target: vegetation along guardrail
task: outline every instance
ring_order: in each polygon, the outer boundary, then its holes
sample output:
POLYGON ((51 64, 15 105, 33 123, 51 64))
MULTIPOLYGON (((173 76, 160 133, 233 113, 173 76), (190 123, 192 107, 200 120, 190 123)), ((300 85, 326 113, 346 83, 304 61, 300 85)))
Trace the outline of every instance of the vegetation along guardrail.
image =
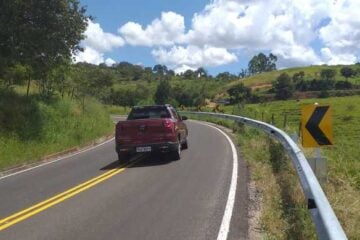
POLYGON ((346 235, 339 222, 327 198, 302 151, 294 141, 283 131, 267 123, 240 116, 238 116, 227 114, 223 114, 203 112, 190 112, 182 111, 181 114, 216 117, 231 120, 249 125, 265 132, 282 144, 289 155, 297 172, 305 196, 308 202, 308 208, 311 214, 313 221, 315 224, 319 239, 325 239, 338 240, 347 239, 346 235))

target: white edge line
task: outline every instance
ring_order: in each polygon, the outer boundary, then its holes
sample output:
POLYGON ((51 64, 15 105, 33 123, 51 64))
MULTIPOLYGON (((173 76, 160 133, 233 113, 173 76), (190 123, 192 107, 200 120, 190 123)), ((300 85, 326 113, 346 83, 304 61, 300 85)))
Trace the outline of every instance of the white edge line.
POLYGON ((114 137, 112 137, 112 138, 104 142, 94 146, 87 148, 84 149, 77 152, 73 153, 69 155, 63 156, 54 160, 40 164, 36 166, 32 167, 16 172, 0 177, 0 180, 16 175, 32 170, 38 168, 51 164, 55 163, 64 159, 73 157, 80 154, 91 150, 106 144, 114 140, 114 137))
POLYGON ((222 134, 225 136, 231 147, 233 159, 233 165, 232 174, 229 192, 225 209, 220 228, 218 234, 217 240, 226 240, 228 236, 234 206, 237 186, 238 170, 238 157, 236 148, 230 137, 220 129, 214 126, 204 123, 202 123, 202 124, 210 127, 217 130, 222 134))

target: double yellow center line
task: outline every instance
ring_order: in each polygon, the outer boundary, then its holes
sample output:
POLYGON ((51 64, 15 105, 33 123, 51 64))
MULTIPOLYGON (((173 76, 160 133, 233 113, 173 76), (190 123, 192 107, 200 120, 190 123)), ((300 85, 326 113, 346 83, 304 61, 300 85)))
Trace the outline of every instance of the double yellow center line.
POLYGON ((91 179, 68 190, 48 199, 30 207, 26 209, 11 215, 3 219, 0 219, 0 231, 1 231, 32 216, 45 210, 76 195, 104 181, 112 177, 117 174, 123 172, 127 168, 139 161, 141 159, 137 159, 129 164, 116 169, 110 170, 96 177, 91 179))

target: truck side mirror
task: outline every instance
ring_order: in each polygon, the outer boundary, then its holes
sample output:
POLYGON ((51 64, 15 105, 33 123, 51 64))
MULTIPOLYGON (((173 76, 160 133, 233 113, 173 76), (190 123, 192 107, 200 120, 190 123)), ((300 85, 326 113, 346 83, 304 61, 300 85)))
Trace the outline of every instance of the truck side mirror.
POLYGON ((189 118, 185 116, 181 116, 181 120, 185 121, 186 120, 189 118))

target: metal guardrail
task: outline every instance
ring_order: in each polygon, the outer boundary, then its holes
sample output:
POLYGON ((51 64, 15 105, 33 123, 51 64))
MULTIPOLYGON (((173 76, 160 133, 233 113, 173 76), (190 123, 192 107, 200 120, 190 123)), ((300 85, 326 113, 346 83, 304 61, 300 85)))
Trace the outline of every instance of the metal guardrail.
POLYGON ((184 114, 215 117, 231 120, 249 125, 265 132, 280 142, 290 156, 293 164, 298 174, 303 191, 308 203, 308 208, 311 214, 313 221, 315 224, 319 239, 326 239, 337 240, 348 239, 338 220, 334 212, 319 183, 302 151, 294 141, 282 130, 277 128, 270 124, 244 117, 226 114, 211 113, 205 112, 190 112, 182 111, 179 113, 184 114))

